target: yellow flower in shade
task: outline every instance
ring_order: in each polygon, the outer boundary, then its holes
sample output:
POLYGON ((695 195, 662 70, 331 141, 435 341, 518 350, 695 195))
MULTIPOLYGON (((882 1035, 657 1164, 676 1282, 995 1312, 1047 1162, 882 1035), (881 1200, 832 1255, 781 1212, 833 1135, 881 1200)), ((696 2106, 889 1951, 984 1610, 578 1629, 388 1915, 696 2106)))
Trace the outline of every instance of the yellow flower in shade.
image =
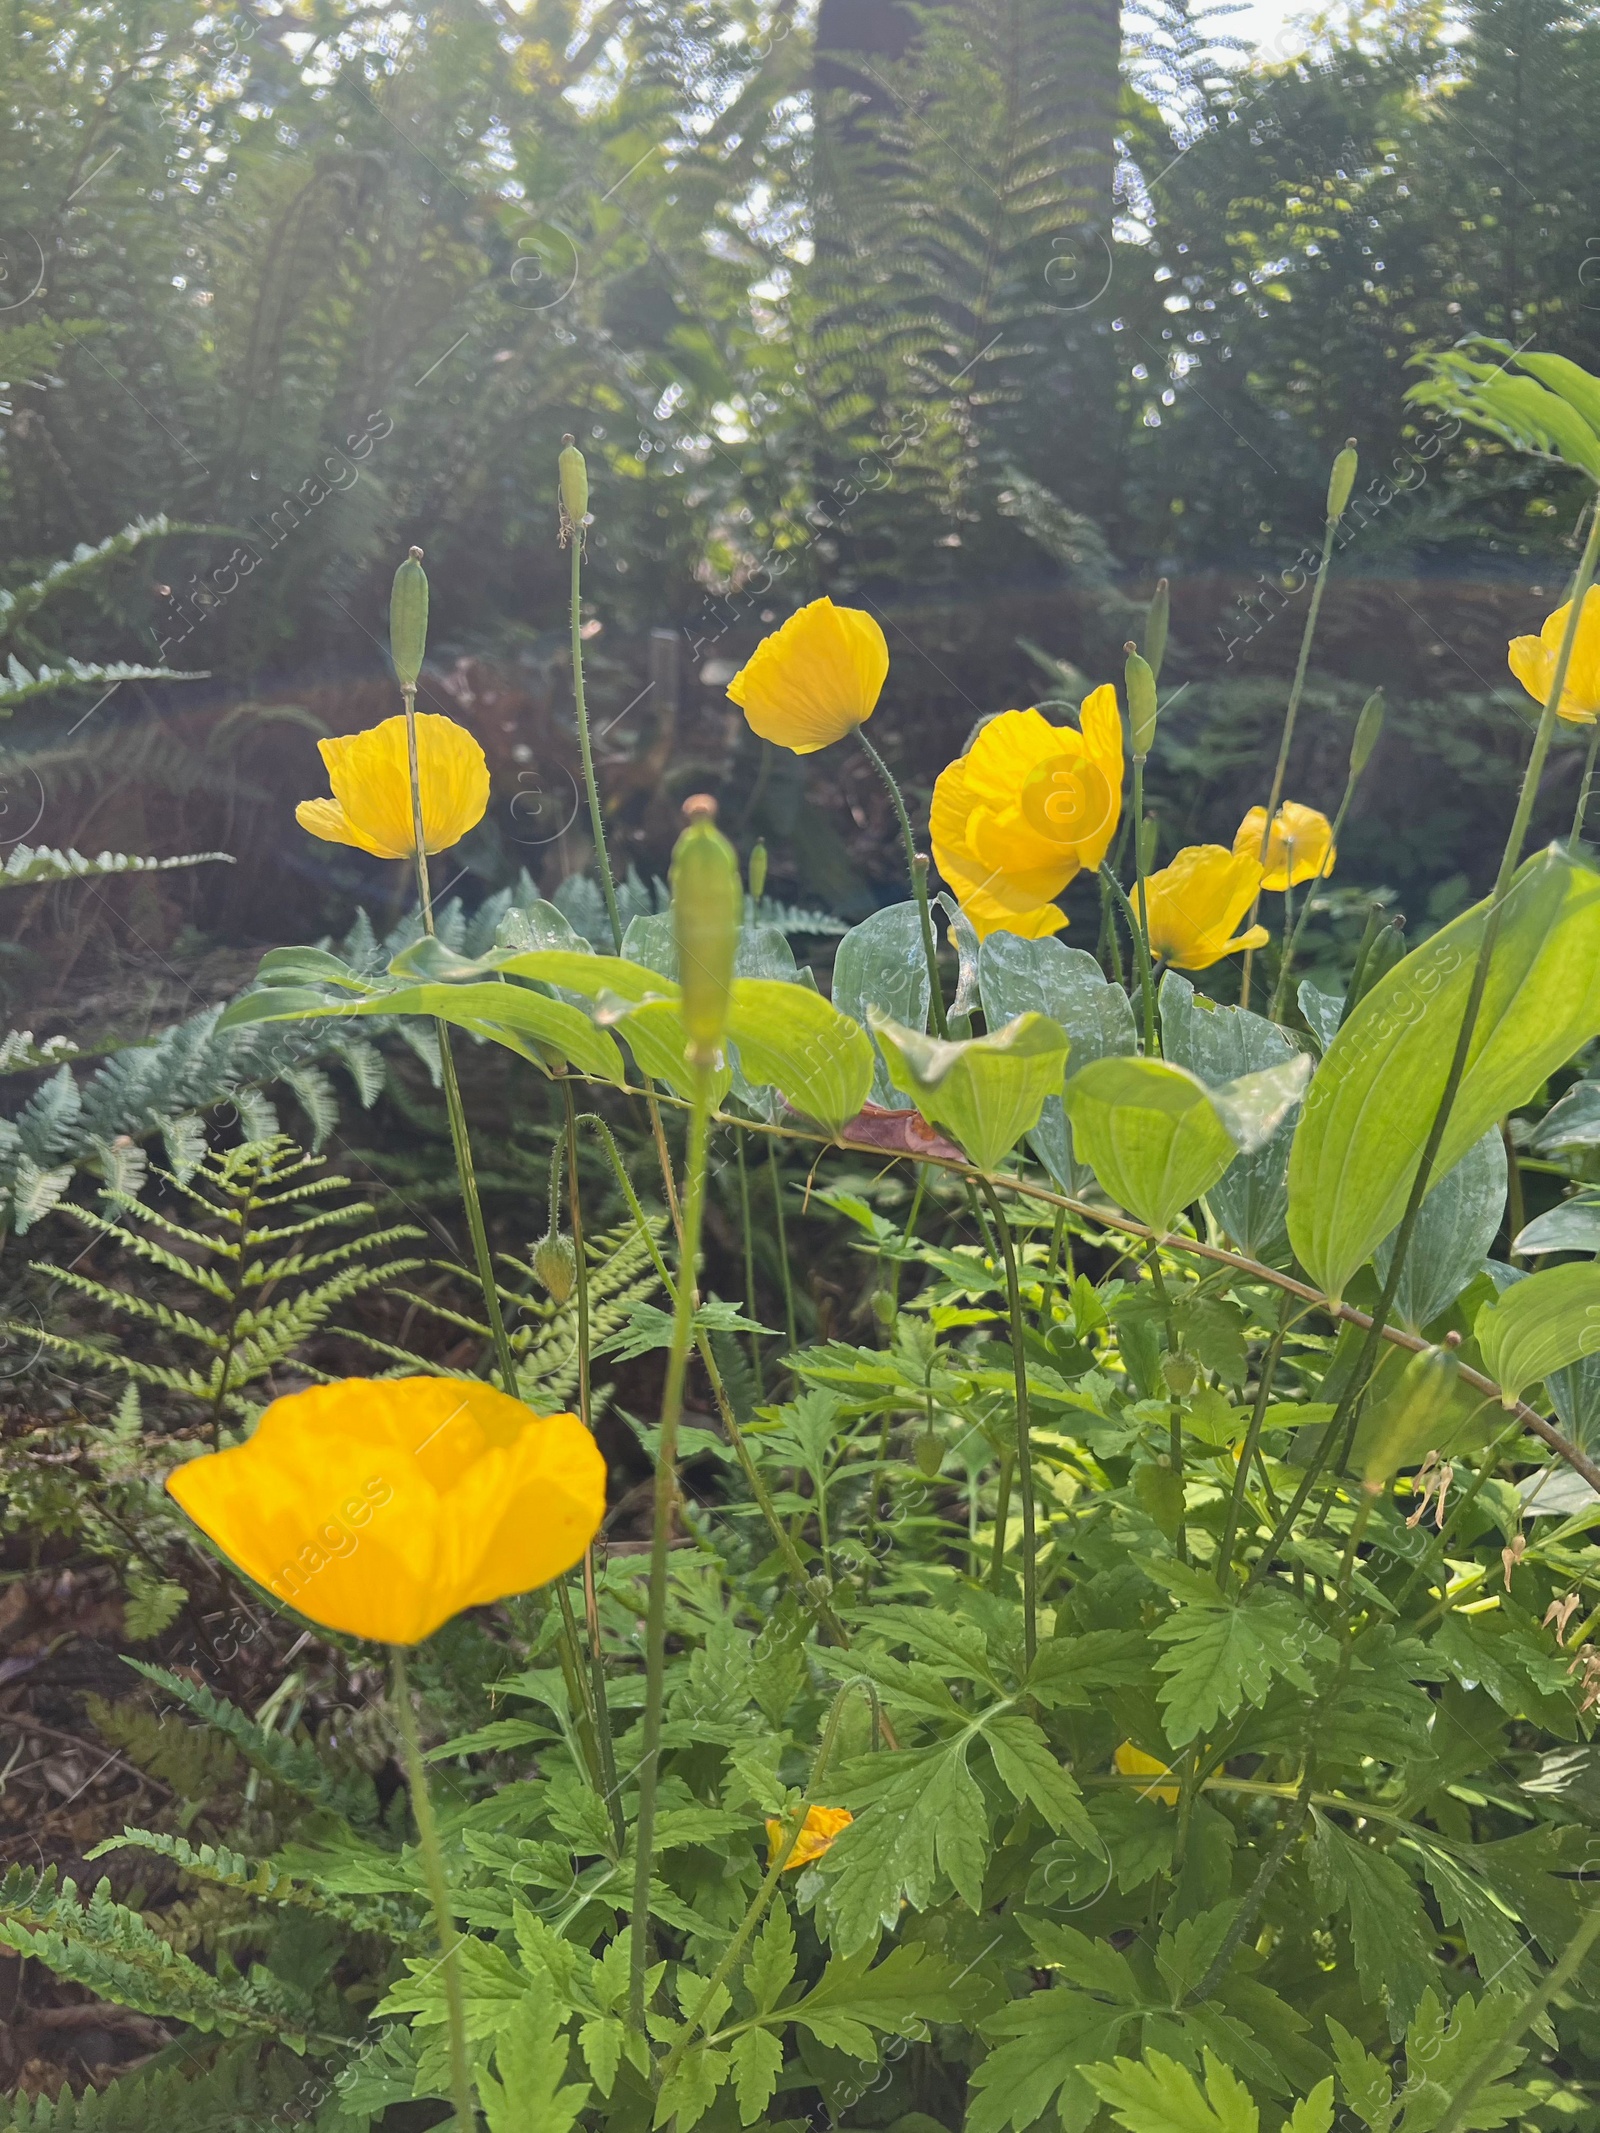
MULTIPOLYGON (((853 1821, 853 1815, 846 1809, 812 1806, 808 1811, 796 1842, 782 1871, 792 1871, 812 1862, 828 1850, 841 1831, 853 1821)), ((784 1844, 786 1824, 782 1819, 770 1818, 765 1822, 769 1843, 768 1863, 770 1867, 780 1855, 784 1844)))
MULTIPOLYGON (((321 740, 318 746, 328 772, 333 798, 304 801, 295 810, 299 825, 319 839, 350 845, 384 859, 410 858, 416 851, 405 718, 397 715, 364 732, 321 740)), ((415 720, 425 850, 438 853, 454 844, 482 819, 489 801, 489 772, 479 741, 453 720, 437 714, 418 713, 415 720)))
POLYGON ((1204 970, 1229 953, 1266 944, 1268 929, 1258 924, 1236 938, 1229 936, 1254 902, 1262 883, 1262 870, 1255 852, 1231 852, 1215 844, 1182 848, 1168 867, 1146 878, 1145 887, 1151 954, 1182 969, 1204 970))
POLYGON ((172 1472, 166 1487, 190 1517, 243 1572, 301 1614, 331 1629, 396 1644, 417 1644, 460 1610, 543 1585, 580 1560, 604 1514, 606 1468, 592 1435, 571 1413, 537 1417, 521 1402, 482 1382, 418 1376, 392 1380, 349 1379, 273 1401, 245 1445, 196 1459, 172 1472))
POLYGON ((888 671, 889 655, 883 631, 872 615, 854 608, 837 607, 826 596, 803 607, 762 642, 726 691, 756 734, 801 756, 815 752, 844 737, 872 715, 888 671))
MULTIPOLYGON (((1126 1740, 1114 1752, 1114 1768, 1124 1776, 1171 1777, 1170 1766, 1141 1750, 1126 1740)), ((1142 1796, 1156 1799, 1174 1806, 1180 1797, 1177 1785, 1153 1785, 1143 1788, 1142 1796)))
POLYGON ((1053 902, 1080 870, 1099 867, 1119 825, 1123 782, 1123 737, 1115 690, 1106 684, 1086 698, 1080 714, 1081 731, 1053 726, 1036 709, 1004 712, 981 727, 969 752, 941 772, 932 797, 931 828, 935 861, 980 937, 1003 930, 1034 938, 1055 932, 1068 922, 1053 902))
MULTIPOLYGON (((1586 594, 1559 705, 1558 717, 1572 724, 1593 724, 1600 713, 1600 587, 1592 587, 1586 594)), ((1569 601, 1548 617, 1539 636, 1523 636, 1510 641, 1507 661, 1514 675, 1541 705, 1546 704, 1571 610, 1569 601)))
MULTIPOLYGON (((1330 822, 1321 812, 1296 802, 1284 802, 1277 810, 1268 842, 1261 885, 1265 890, 1282 891, 1332 871, 1337 859, 1330 822)), ((1257 805, 1247 813, 1234 839, 1233 852, 1260 858, 1267 809, 1257 805)))

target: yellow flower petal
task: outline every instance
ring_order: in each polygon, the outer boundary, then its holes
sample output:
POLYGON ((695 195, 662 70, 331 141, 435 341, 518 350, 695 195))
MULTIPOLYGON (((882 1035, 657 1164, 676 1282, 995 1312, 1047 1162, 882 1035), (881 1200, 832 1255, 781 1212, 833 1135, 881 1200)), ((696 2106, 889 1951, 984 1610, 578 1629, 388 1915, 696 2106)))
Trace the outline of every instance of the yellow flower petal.
MULTIPOLYGON (((1262 888, 1279 892, 1332 872, 1337 858, 1330 821, 1317 810, 1293 801, 1281 804, 1274 817, 1263 865, 1262 888)), ((1233 851, 1260 858, 1267 811, 1259 805, 1248 811, 1233 842, 1233 851)))
POLYGON ((1229 953, 1266 944, 1268 931, 1259 925, 1232 939, 1232 930, 1252 905, 1263 881, 1260 862, 1252 851, 1229 851, 1219 845, 1184 847, 1168 867, 1146 878, 1145 891, 1152 954, 1188 971, 1206 969, 1229 953))
MULTIPOLYGON (((827 1851, 841 1831, 853 1821, 853 1814, 845 1809, 814 1806, 809 1809, 794 1846, 782 1871, 794 1871, 810 1863, 827 1851)), ((766 1823, 769 1844, 768 1863, 770 1868, 782 1852, 785 1834, 785 1822, 778 1818, 767 1818, 766 1823)))
MULTIPOLYGON (((1124 1741, 1116 1750, 1113 1759, 1115 1769, 1122 1775, 1171 1777, 1172 1773, 1169 1765, 1139 1749, 1132 1742, 1124 1741)), ((1175 1785, 1153 1785, 1143 1789, 1141 1796, 1158 1800, 1170 1805, 1177 1805, 1180 1789, 1175 1785)))
MULTIPOLYGON (((360 733, 318 742, 332 789, 333 799, 302 802, 295 814, 302 827, 324 840, 346 843, 385 859, 413 857, 415 842, 406 721, 398 715, 360 733)), ((483 818, 489 799, 489 774, 483 751, 476 739, 455 721, 437 714, 418 713, 415 722, 425 850, 431 853, 448 849, 483 818)))
POLYGON ((1093 692, 1081 708, 1082 731, 1052 726, 1037 709, 1003 712, 982 725, 968 753, 945 768, 936 782, 930 819, 934 859, 981 938, 1000 929, 1038 938, 1067 923, 1052 902, 1084 867, 1099 867, 1119 824, 1123 773, 1122 727, 1114 689, 1107 686, 1093 692))
MULTIPOLYGON (((1586 595, 1557 714, 1568 723, 1591 724, 1600 714, 1600 587, 1591 587, 1586 595)), ((1527 691, 1542 705, 1547 703, 1571 609, 1570 601, 1548 616, 1538 637, 1526 636, 1512 640, 1508 649, 1508 665, 1527 691)))
POLYGON ((801 609, 761 643, 726 691, 758 736, 803 756, 836 742, 871 716, 888 671, 889 657, 884 632, 872 616, 858 609, 837 607, 825 596, 801 609))
POLYGON ((458 1611, 547 1583, 581 1558, 605 1511, 605 1464, 590 1432, 570 1413, 538 1418, 519 1401, 482 1382, 422 1377, 391 1380, 350 1379, 273 1401, 247 1444, 188 1462, 168 1478, 167 1489, 230 1561, 301 1614, 332 1629, 391 1643, 419 1643, 458 1611))

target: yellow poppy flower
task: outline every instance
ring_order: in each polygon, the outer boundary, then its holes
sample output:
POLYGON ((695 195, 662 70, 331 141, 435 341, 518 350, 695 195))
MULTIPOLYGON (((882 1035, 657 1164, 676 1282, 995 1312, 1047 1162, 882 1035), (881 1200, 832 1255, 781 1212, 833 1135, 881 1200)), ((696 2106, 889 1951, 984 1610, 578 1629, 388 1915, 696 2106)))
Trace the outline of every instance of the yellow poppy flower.
POLYGON ((1266 927, 1257 925, 1237 937, 1228 937, 1253 904, 1262 883, 1262 869, 1255 852, 1231 852, 1216 844, 1182 848, 1169 866, 1145 879, 1151 954, 1185 970, 1202 970, 1232 952, 1264 945, 1269 937, 1266 927))
MULTIPOLYGON (((300 826, 320 839, 350 845, 384 859, 410 858, 416 850, 405 719, 397 715, 364 732, 321 740, 318 746, 328 772, 333 797, 302 801, 295 811, 300 826)), ((448 849, 481 820, 489 802, 489 774, 483 750, 473 735, 442 714, 416 714, 418 767, 425 848, 431 853, 448 849)))
MULTIPOLYGON (((1586 594, 1558 709, 1558 716, 1571 724, 1593 724, 1600 713, 1600 587, 1591 587, 1586 594)), ((1508 663, 1514 675, 1541 705, 1546 704, 1571 610, 1570 601, 1548 616, 1539 635, 1514 638, 1508 647, 1508 663)))
MULTIPOLYGON (((828 1850, 841 1831, 853 1821, 853 1814, 844 1808, 810 1807, 795 1844, 782 1871, 792 1871, 812 1862, 828 1850)), ((769 1818, 766 1822, 769 1844, 768 1863, 770 1867, 782 1850, 785 1834, 785 1824, 781 1819, 769 1818)))
MULTIPOLYGON (((1317 810, 1293 801, 1281 804, 1274 818, 1266 853, 1261 886, 1265 890, 1282 891, 1332 871, 1337 859, 1330 821, 1317 810)), ((1266 818, 1266 808, 1258 805, 1246 813, 1233 842, 1233 852, 1260 858, 1266 818)))
POLYGON ((754 733, 801 756, 815 752, 837 741, 871 717, 888 671, 889 655, 883 631, 872 615, 854 608, 837 607, 825 596, 800 609, 762 642, 728 687, 728 697, 741 708, 754 733))
POLYGON ((935 861, 980 937, 1001 929, 1033 938, 1055 932, 1067 922, 1053 902, 1080 870, 1099 867, 1119 825, 1123 777, 1123 734, 1114 687, 1105 684, 1084 700, 1079 731, 1052 726, 1037 709, 1005 712, 982 726, 969 752, 941 772, 932 797, 931 828, 935 861))
POLYGON ((392 1380, 350 1379, 275 1400, 245 1445, 196 1459, 172 1472, 166 1487, 192 1519, 241 1570, 301 1614, 331 1629, 396 1644, 417 1644, 460 1610, 546 1584, 580 1559, 605 1513, 605 1463, 589 1431, 570 1413, 537 1418, 523 1403, 482 1382, 416 1376, 392 1380))
MULTIPOLYGON (((1141 1750, 1127 1740, 1116 1749, 1113 1760, 1115 1769, 1122 1775, 1170 1777, 1170 1766, 1141 1750)), ((1156 1799, 1174 1806, 1180 1797, 1177 1785, 1153 1785, 1142 1789, 1142 1796, 1156 1799)))

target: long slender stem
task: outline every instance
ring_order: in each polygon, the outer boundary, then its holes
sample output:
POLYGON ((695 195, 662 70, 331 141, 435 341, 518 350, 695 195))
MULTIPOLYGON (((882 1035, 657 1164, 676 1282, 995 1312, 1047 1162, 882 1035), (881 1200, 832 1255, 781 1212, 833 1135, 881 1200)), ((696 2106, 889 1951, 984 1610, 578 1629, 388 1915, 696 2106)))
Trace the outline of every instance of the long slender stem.
POLYGON ((1360 1405, 1398 1287, 1422 1205, 1462 1079, 1485 992, 1504 908, 1517 870, 1552 739, 1585 597, 1600 559, 1600 509, 1592 510, 1588 534, 1575 580, 1567 624, 1485 916, 1484 930, 1454 1051, 1397 1236, 1390 1268, 1353 1371, 1314 1457, 1251 1576, 1252 1585, 1265 1575, 1273 1556, 1337 1447, 1341 1464, 1353 1437, 1360 1405))
POLYGON ((439 1943, 445 1996, 452 2097, 459 2133, 475 2133, 477 2122, 469 2057, 458 1946, 446 1870, 412 1703, 404 1647, 391 1646, 393 1680, 391 1700, 401 1736, 413 1815, 439 1943))
POLYGON ((1134 807, 1133 840, 1138 931, 1141 947, 1139 970, 1143 1010, 1145 1053, 1154 1057, 1156 1050, 1155 1007, 1145 879, 1144 848, 1144 756, 1135 756, 1133 760, 1134 807))
POLYGON ((1470 2066, 1451 2097, 1443 2118, 1438 2122, 1437 2133, 1459 2133, 1469 2122, 1469 2107, 1485 2081, 1491 2077, 1502 2052, 1512 2046, 1575 1975, 1600 1933, 1600 1903, 1586 1913, 1557 1963, 1540 1978, 1521 2003, 1511 2020, 1470 2066))
POLYGON ((1016 1410, 1017 1473, 1022 1517, 1022 1578, 1025 1663, 1031 1668, 1037 1649, 1037 1567, 1034 1494, 1031 1460, 1031 1425, 1025 1347, 1025 1327, 1014 1240, 1003 1207, 987 1183, 982 1188, 992 1213, 1006 1271, 1016 1410))
POLYGON ((1600 750, 1600 720, 1596 720, 1587 752, 1570 835, 1575 843, 1583 836, 1594 778, 1597 755, 1600 750))
MULTIPOLYGON (((583 1558, 583 1584, 589 1644, 590 1699, 603 1788, 611 1819, 619 1857, 626 1839, 610 1719, 598 1601, 594 1545, 590 1543, 583 1558)), ((583 1425, 593 1433, 588 1272, 577 1159, 577 1113, 569 1077, 561 1077, 565 1113, 568 1184, 578 1322, 579 1410, 583 1425)))
POLYGON ((1160 1053, 1154 1011, 1154 973, 1146 927, 1110 868, 1102 865, 1099 878, 1109 890, 1114 901, 1121 909, 1131 937, 1138 968, 1145 1015, 1145 1042, 1147 1055, 1153 1056, 1160 1053))
MULTIPOLYGON (((1286 712, 1267 806, 1260 855, 1262 865, 1266 862, 1273 820, 1280 802, 1289 755, 1327 577, 1332 546, 1341 519, 1331 515, 1326 518, 1320 563, 1310 600, 1286 712)), ((1249 1007, 1253 955, 1254 951, 1247 949, 1243 957, 1240 1004, 1249 1007)), ((1260 901, 1259 891, 1247 922, 1247 928, 1255 925, 1260 901)))
MULTIPOLYGON (((747 1316, 758 1323, 755 1271, 754 1236, 745 1145, 745 1137, 742 1133, 734 1136, 739 1187, 745 1275, 745 1308, 747 1316)), ((757 1331, 750 1334, 751 1361, 758 1399, 765 1399, 761 1337, 757 1331)))
POLYGON ((1285 1293, 1280 1300, 1279 1320, 1260 1367, 1256 1400, 1234 1478, 1223 1539, 1218 1551, 1216 1572, 1219 1586, 1225 1590, 1231 1574, 1233 1553, 1246 1492, 1249 1470, 1258 1450, 1266 1412, 1277 1368, 1294 1315, 1294 1299, 1285 1293))
MULTIPOLYGON (((1180 1563, 1188 1560, 1186 1515, 1183 1495, 1185 1471, 1181 1398, 1175 1393, 1170 1397, 1169 1418, 1169 1467, 1177 1479, 1179 1509, 1174 1541, 1174 1551, 1180 1563)), ((1147 1256, 1152 1284, 1162 1309, 1166 1330, 1169 1354, 1176 1356, 1179 1351, 1177 1324, 1160 1265, 1159 1247, 1152 1245, 1147 1256)))
POLYGON ((792 1277, 787 1249, 786 1224, 784 1211, 782 1177, 776 1154, 776 1143, 769 1139, 767 1150, 773 1197, 785 1312, 785 1327, 790 1355, 798 1348, 797 1322, 792 1277))
POLYGON ((855 729, 856 738, 877 770, 891 798, 900 828, 913 895, 918 907, 923 946, 930 984, 930 1005, 935 1031, 942 1039, 949 1034, 938 966, 937 951, 928 897, 926 863, 920 864, 913 830, 899 785, 884 759, 867 737, 863 728, 858 725, 855 729))
POLYGON ((1358 774, 1353 772, 1348 777, 1338 810, 1331 828, 1328 847, 1317 875, 1307 887, 1306 894, 1292 930, 1287 933, 1270 1014, 1272 1020, 1281 1022, 1286 1005, 1289 980, 1300 938, 1311 912, 1312 904, 1333 862, 1339 838, 1358 783, 1358 774))
POLYGON ((646 1628, 646 1696, 635 1837, 637 1856, 632 1912, 630 2003, 634 2028, 645 2033, 645 1987, 649 1948, 650 1886, 663 1705, 668 1557, 677 1492, 677 1439, 696 1300, 696 1272, 703 1215, 711 1076, 709 1068, 695 1067, 687 1153, 683 1229, 672 1334, 663 1393, 656 1465, 646 1628))
POLYGON ((623 933, 615 887, 606 844, 603 813, 595 774, 586 701, 582 654, 581 608, 581 564, 584 542, 581 527, 570 536, 570 588, 569 615, 575 710, 584 783, 588 802, 598 874, 616 949, 620 952, 623 933))

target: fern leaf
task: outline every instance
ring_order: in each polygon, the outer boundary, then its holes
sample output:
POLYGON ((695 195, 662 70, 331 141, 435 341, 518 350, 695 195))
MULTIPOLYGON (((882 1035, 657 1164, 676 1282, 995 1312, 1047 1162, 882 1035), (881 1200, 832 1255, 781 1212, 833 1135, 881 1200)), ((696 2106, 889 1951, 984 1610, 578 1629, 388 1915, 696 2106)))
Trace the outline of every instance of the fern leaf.
POLYGON ((31 672, 12 654, 0 680, 0 715, 7 715, 19 705, 40 696, 75 687, 89 687, 129 680, 182 680, 207 678, 206 670, 180 670, 122 662, 110 663, 84 662, 68 657, 62 666, 53 668, 44 663, 31 672))
POLYGON ((17 1160, 10 1189, 13 1217, 17 1232, 24 1233, 58 1205, 70 1183, 73 1173, 70 1165, 48 1170, 40 1169, 29 1156, 23 1155, 17 1160))
POLYGON ((0 889, 127 874, 169 870, 207 863, 235 863, 231 853, 212 851, 163 858, 139 856, 103 851, 92 859, 74 850, 18 845, 0 870, 0 889))
POLYGON ((65 1036, 56 1036, 36 1041, 32 1030, 11 1030, 0 1039, 0 1074, 28 1072, 81 1056, 80 1048, 65 1036))
POLYGON ((0 593, 0 633, 9 634, 25 618, 56 593, 84 580, 149 540, 173 535, 221 530, 166 518, 165 514, 138 518, 96 544, 79 543, 70 557, 60 559, 34 580, 0 593))
POLYGON ((162 1128, 162 1137, 169 1161, 180 1183, 185 1182, 201 1167, 207 1150, 204 1121, 195 1112, 187 1112, 165 1122, 162 1128))
POLYGON ((129 1827, 98 1844, 86 1857, 94 1860, 108 1853, 135 1847, 167 1858, 193 1878, 209 1885, 229 1888, 262 1900, 292 1906, 339 1920, 359 1931, 373 1932, 403 1944, 423 1946, 427 1940, 420 1904, 413 1913, 379 1897, 326 1893, 267 1862, 253 1860, 225 1846, 206 1844, 194 1846, 185 1837, 129 1827))

